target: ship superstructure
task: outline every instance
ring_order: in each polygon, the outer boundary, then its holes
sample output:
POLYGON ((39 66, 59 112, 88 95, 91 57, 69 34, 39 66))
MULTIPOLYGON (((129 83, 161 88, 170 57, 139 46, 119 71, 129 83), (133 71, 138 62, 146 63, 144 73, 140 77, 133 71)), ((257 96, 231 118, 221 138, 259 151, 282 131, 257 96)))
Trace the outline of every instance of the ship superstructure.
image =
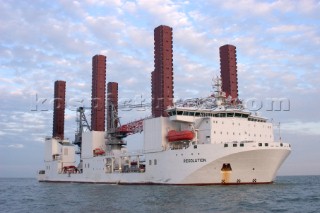
MULTIPOLYGON (((154 100, 151 104, 153 115, 144 119, 121 125, 118 115, 118 84, 114 82, 108 83, 107 122, 107 127, 106 131, 92 129, 87 122, 84 111, 85 107, 78 108, 78 128, 73 144, 61 137, 47 137, 45 141, 45 169, 39 172, 39 181, 133 184, 176 184, 180 185, 239 184, 272 183, 279 168, 291 151, 290 145, 281 141, 275 141, 273 132, 273 124, 263 117, 247 110, 237 96, 237 78, 233 78, 235 71, 228 71, 230 76, 227 80, 217 77, 213 79, 213 86, 214 92, 209 97, 172 101, 173 93, 172 58, 172 52, 168 55, 158 54, 165 57, 159 59, 155 57, 156 68, 152 75, 152 96, 160 100, 154 100), (129 135, 139 133, 143 134, 143 149, 135 152, 128 151, 126 147, 127 143, 124 139, 129 135), (222 88, 224 81, 229 81, 230 88, 228 98, 222 88), (80 162, 76 161, 76 155, 80 155, 80 162), (166 56, 170 59, 169 65, 166 56), (162 98, 167 94, 167 99, 162 98), (166 92, 167 87, 170 91, 166 92)), ((163 51, 162 44, 172 48, 172 28, 165 26, 159 26, 155 31, 155 41, 160 42, 160 46, 155 47, 156 51, 163 51), (159 36, 165 38, 161 40, 159 36)), ((92 82, 96 89, 92 92, 101 97, 100 91, 106 91, 100 85, 106 86, 104 82, 92 82)), ((231 53, 224 53, 225 57, 235 57, 235 46, 226 46, 232 49, 231 53)), ((104 125, 100 118, 95 115, 93 123, 97 121, 104 125)), ((99 75, 106 76, 100 69, 99 75)), ((102 112, 95 110, 97 115, 102 112)), ((92 108, 96 105, 92 101, 92 108)))

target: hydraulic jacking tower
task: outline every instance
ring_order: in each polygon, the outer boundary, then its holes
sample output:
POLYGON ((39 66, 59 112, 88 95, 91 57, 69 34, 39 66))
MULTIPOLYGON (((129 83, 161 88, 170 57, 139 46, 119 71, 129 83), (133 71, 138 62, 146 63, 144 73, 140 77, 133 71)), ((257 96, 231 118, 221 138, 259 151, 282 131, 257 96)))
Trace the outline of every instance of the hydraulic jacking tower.
POLYGON ((106 99, 105 101, 106 91, 106 56, 102 55, 95 55, 92 59, 92 90, 91 111, 91 130, 94 131, 105 131, 105 105, 106 99))
POLYGON ((118 126, 119 121, 118 116, 118 83, 116 82, 108 82, 107 87, 107 130, 110 131, 115 131, 118 126))
POLYGON ((219 48, 220 56, 221 80, 222 78, 222 90, 226 93, 226 97, 227 97, 231 96, 232 100, 237 100, 238 98, 238 87, 237 68, 236 47, 232 45, 228 44, 227 44, 225 45, 224 45, 219 48))
POLYGON ((59 81, 55 81, 54 88, 54 100, 53 119, 53 130, 52 137, 58 139, 63 140, 64 138, 64 125, 65 105, 65 99, 66 87, 66 83, 65 81, 57 80, 59 81))
POLYGON ((125 131, 124 133, 119 131, 120 122, 118 116, 118 83, 116 82, 108 82, 107 87, 107 136, 106 134, 107 141, 107 145, 111 146, 112 149, 116 149, 120 150, 126 143, 124 142, 123 138, 127 136, 127 134, 125 131))
POLYGON ((151 75, 152 99, 152 117, 167 117, 168 115, 166 111, 167 107, 173 105, 173 100, 174 96, 173 89, 173 46, 172 27, 161 25, 154 29, 154 70, 151 75))

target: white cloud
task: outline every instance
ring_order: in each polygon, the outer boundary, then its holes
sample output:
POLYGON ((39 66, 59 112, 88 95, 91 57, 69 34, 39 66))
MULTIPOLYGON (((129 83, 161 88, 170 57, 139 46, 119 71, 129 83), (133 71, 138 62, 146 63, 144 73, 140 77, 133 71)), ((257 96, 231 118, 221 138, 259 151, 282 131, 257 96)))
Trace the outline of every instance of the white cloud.
POLYGON ((309 0, 297 1, 293 4, 291 0, 273 1, 246 0, 237 0, 239 1, 231 0, 220 1, 218 0, 212 0, 214 1, 209 1, 212 5, 219 6, 224 9, 233 11, 236 14, 243 16, 250 16, 263 17, 272 19, 270 15, 276 15, 278 11, 281 14, 299 13, 305 15, 312 17, 320 13, 316 12, 318 11, 320 7, 318 1, 314 0, 309 0))
POLYGON ((100 6, 112 6, 110 7, 116 6, 120 6, 122 5, 122 1, 120 0, 85 0, 88 4, 100 6))
POLYGON ((18 149, 24 148, 24 145, 22 144, 12 144, 7 147, 11 148, 18 149))
POLYGON ((274 34, 281 33, 285 33, 296 32, 312 30, 314 28, 310 27, 301 25, 295 25, 291 24, 289 25, 285 25, 275 26, 268 29, 266 30, 272 33, 276 33, 274 34))
POLYGON ((290 133, 305 135, 315 135, 319 136, 320 134, 320 122, 306 122, 296 121, 289 123, 281 124, 281 129, 285 130, 283 131, 287 131, 290 133))
POLYGON ((127 1, 126 1, 122 7, 122 9, 128 12, 132 13, 136 12, 137 8, 137 6, 135 2, 127 1))
POLYGON ((148 15, 153 17, 154 18, 150 20, 154 26, 160 25, 161 24, 168 25, 174 27, 183 26, 187 26, 190 24, 187 15, 183 12, 179 11, 180 6, 182 5, 177 2, 168 0, 162 1, 164 0, 155 0, 151 1, 147 0, 137 0, 137 6, 138 6, 140 10, 142 10, 148 14, 148 15))

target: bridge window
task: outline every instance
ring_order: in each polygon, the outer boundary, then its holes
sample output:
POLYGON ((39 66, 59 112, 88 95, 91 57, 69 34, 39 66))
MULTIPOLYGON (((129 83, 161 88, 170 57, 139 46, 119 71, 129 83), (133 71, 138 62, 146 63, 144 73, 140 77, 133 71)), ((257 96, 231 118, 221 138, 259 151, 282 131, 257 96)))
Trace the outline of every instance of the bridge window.
POLYGON ((227 117, 234 117, 234 113, 227 113, 227 117))
POLYGON ((235 117, 242 117, 240 113, 235 113, 235 117))
POLYGON ((182 115, 183 113, 183 111, 177 111, 177 115, 182 115))

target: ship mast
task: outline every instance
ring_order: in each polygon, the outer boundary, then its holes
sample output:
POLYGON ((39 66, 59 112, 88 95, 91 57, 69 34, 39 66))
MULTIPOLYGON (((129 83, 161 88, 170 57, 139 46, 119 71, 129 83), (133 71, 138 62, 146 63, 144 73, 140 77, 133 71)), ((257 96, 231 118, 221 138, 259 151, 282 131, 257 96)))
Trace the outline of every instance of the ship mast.
POLYGON ((214 90, 215 104, 218 106, 225 105, 226 95, 226 93, 222 91, 222 82, 221 78, 217 77, 215 78, 213 78, 213 85, 212 85, 214 90))

